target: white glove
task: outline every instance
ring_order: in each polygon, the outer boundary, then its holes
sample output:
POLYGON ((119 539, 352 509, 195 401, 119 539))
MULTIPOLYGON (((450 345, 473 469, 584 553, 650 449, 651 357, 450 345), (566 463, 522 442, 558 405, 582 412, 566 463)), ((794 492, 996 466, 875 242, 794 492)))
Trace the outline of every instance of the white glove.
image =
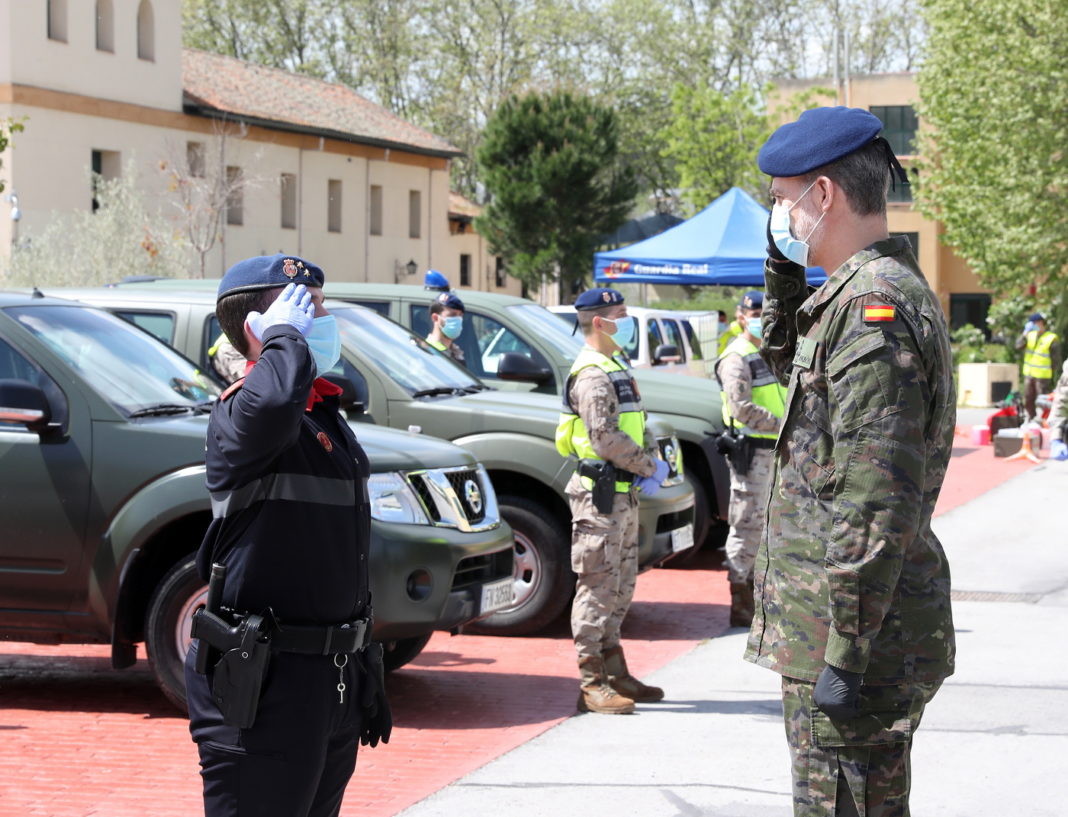
POLYGON ((264 331, 271 326, 281 324, 288 324, 296 328, 305 337, 310 330, 314 319, 315 306, 305 285, 289 283, 264 313, 253 311, 247 314, 246 322, 255 337, 261 341, 264 331))

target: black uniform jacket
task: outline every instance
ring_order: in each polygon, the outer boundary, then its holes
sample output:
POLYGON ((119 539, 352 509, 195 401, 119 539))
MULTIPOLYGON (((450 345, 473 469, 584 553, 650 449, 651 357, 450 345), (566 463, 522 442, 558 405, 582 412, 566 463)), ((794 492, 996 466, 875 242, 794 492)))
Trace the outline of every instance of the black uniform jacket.
POLYGON ((213 518, 196 558, 201 578, 207 579, 212 561, 228 566, 222 604, 240 612, 259 613, 269 607, 283 624, 338 624, 362 616, 368 601, 368 561, 370 518, 367 496, 368 460, 348 424, 339 413, 336 387, 319 379, 313 391, 314 364, 306 343, 297 330, 283 323, 264 331, 262 355, 241 384, 224 395, 214 406, 208 428, 206 450, 207 486, 212 498, 213 518))

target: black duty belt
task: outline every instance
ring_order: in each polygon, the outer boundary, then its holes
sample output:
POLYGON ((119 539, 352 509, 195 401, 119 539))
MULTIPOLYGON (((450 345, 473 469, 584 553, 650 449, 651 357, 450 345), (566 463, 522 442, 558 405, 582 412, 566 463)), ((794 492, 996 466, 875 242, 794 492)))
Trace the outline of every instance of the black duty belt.
MULTIPOLYGON (((370 643, 373 626, 373 616, 363 618, 337 625, 323 626, 285 625, 278 623, 269 630, 268 640, 272 651, 318 655, 349 654, 361 651, 370 643)), ((226 618, 238 624, 248 616, 238 613, 230 613, 226 618)))
MULTIPOLYGON (((578 465, 578 474, 582 477, 590 478, 595 481, 603 477, 605 462, 600 460, 593 460, 581 459, 578 465)), ((618 482, 632 483, 640 477, 632 472, 615 467, 614 470, 614 480, 618 482)))
POLYGON ((777 440, 773 438, 748 436, 748 442, 753 448, 760 449, 771 449, 775 448, 777 440))

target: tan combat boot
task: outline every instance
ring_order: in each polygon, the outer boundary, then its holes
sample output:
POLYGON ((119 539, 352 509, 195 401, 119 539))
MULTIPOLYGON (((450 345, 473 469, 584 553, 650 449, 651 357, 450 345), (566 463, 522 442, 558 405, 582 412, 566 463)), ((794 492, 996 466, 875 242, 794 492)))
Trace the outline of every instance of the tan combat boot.
POLYGON ((594 712, 604 714, 629 714, 634 712, 634 701, 616 693, 608 683, 605 671, 604 659, 597 656, 587 656, 579 659, 581 686, 577 704, 579 712, 594 712))
POLYGON ((620 694, 636 702, 645 703, 657 702, 663 699, 665 693, 661 688, 647 685, 631 675, 627 667, 623 651, 621 646, 617 646, 604 651, 603 656, 605 668, 611 688, 620 694))
POLYGON ((730 582, 731 603, 729 623, 730 627, 747 627, 751 625, 755 611, 755 604, 752 580, 745 582, 730 582))

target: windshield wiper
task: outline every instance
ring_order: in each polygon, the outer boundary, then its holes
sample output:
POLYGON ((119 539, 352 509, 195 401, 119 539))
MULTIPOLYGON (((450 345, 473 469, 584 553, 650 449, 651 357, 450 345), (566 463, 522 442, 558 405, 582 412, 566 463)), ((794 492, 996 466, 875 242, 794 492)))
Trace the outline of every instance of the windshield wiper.
POLYGON ((198 407, 187 404, 166 404, 164 403, 140 409, 131 413, 129 417, 134 418, 152 416, 160 416, 196 412, 198 407))
POLYGON ((413 393, 413 397, 417 398, 430 396, 453 395, 463 392, 455 387, 440 386, 431 388, 419 390, 413 393))

